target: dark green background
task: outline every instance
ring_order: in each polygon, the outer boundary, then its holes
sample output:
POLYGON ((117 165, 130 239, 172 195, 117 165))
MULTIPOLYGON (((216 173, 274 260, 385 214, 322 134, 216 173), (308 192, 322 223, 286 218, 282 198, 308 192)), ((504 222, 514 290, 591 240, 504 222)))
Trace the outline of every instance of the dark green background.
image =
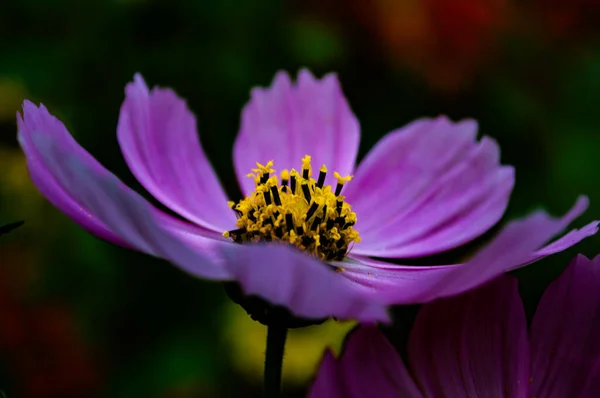
MULTIPOLYGON (((126 183, 143 192, 126 167, 116 141, 115 129, 124 86, 139 71, 150 85, 170 86, 186 99, 197 116, 203 146, 230 195, 239 195, 230 154, 239 124, 239 116, 253 86, 266 86, 280 68, 294 74, 304 66, 319 76, 334 70, 362 127, 361 156, 385 133, 421 116, 447 115, 454 119, 473 117, 479 121, 481 134, 494 137, 501 145, 503 163, 516 166, 517 183, 504 222, 538 208, 562 215, 581 193, 589 195, 592 205, 576 226, 598 218, 600 197, 598 178, 600 79, 600 52, 598 8, 595 1, 575 1, 557 11, 555 2, 500 2, 509 10, 498 28, 493 18, 482 25, 490 38, 463 57, 465 62, 443 64, 463 40, 478 40, 477 31, 450 36, 435 28, 437 47, 415 43, 416 51, 399 49, 378 30, 381 24, 369 19, 369 6, 353 1, 312 2, 263 0, 136 1, 14 0, 0 4, 0 98, 0 136, 0 223, 25 218, 26 224, 0 241, 0 388, 10 397, 157 397, 252 396, 259 393, 259 381, 241 377, 226 353, 229 348, 222 341, 221 303, 227 299, 218 284, 201 282, 160 261, 110 245, 91 237, 42 200, 23 174, 23 157, 17 147, 15 115, 23 96, 44 104, 65 123, 79 142, 126 183), (425 63, 451 69, 461 77, 452 85, 443 85, 426 71, 425 63), (572 23, 560 26, 551 15, 569 15, 572 23), (17 83, 18 89, 10 91, 1 82, 17 83), (412 57, 427 59, 423 65, 412 57)), ((517 272, 529 314, 543 290, 577 252, 595 256, 600 238, 592 237, 575 248, 517 272)), ((435 14, 438 25, 454 31, 468 28, 468 10, 486 6, 490 2, 470 0, 463 12, 435 14)), ((391 332, 400 346, 412 310, 398 309, 398 330, 391 332)), ((393 25, 416 19, 408 10, 387 16, 393 25)), ((410 1, 421 12, 431 12, 432 1, 410 1)), ((466 248, 435 259, 442 262, 463 254, 466 248)), ((287 386, 301 396, 304 386, 287 386)))

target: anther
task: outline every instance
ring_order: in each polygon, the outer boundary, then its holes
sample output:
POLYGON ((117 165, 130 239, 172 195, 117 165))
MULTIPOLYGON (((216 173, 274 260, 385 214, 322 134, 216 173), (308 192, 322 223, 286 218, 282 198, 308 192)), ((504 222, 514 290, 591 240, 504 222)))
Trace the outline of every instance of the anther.
POLYGON ((342 215, 341 214, 343 203, 343 201, 341 200, 337 200, 336 203, 336 212, 338 215, 342 215))
POLYGON ((311 201, 311 195, 310 190, 308 184, 302 184, 302 189, 304 196, 308 203, 312 202, 311 201))
POLYGON ((334 226, 335 221, 334 220, 330 218, 329 220, 328 218, 326 225, 326 229, 329 230, 333 228, 334 226))
POLYGON ((290 181, 290 185, 291 193, 294 194, 296 193, 296 176, 292 174, 291 177, 290 181))
POLYGON ((268 173, 263 173, 260 178, 260 184, 265 184, 268 180, 270 176, 270 174, 268 173))
POLYGON ((247 232, 246 228, 238 228, 233 230, 227 231, 229 235, 241 235, 247 232))
POLYGON ((303 173, 302 176, 305 180, 309 179, 310 175, 311 166, 310 164, 311 160, 311 156, 307 155, 305 155, 302 159, 302 169, 303 173))
POLYGON ((317 184, 316 184, 318 188, 322 188, 324 184, 326 176, 327 170, 326 166, 325 165, 321 165, 323 166, 321 167, 318 179, 317 184))
POLYGON ((283 205, 282 204, 277 187, 276 186, 272 186, 270 190, 271 190, 271 194, 272 194, 275 205, 279 206, 283 205))
POLYGON ((281 173, 281 191, 285 194, 288 190, 289 173, 288 170, 283 170, 281 173))
POLYGON ((334 172, 334 175, 337 180, 337 183, 335 193, 336 196, 339 196, 343 187, 346 182, 351 180, 353 176, 349 176, 343 177, 337 172, 334 172))
POLYGON ((290 231, 294 230, 294 226, 293 217, 291 213, 287 213, 285 216, 285 220, 288 231, 290 231))
POLYGON ((320 224, 322 220, 321 218, 317 216, 314 220, 311 226, 311 230, 313 231, 317 229, 320 224))
POLYGON ((283 186, 287 186, 289 179, 289 173, 287 169, 281 172, 281 178, 282 180, 281 185, 283 186))
POLYGON ((303 246, 307 247, 314 242, 313 238, 306 236, 302 236, 301 242, 303 246))
POLYGON ((340 195, 343 187, 343 184, 341 184, 338 182, 336 186, 335 195, 338 196, 340 195))
POLYGON ((314 214, 318 208, 318 203, 314 202, 313 202, 306 214, 306 221, 308 221, 314 214))
POLYGON ((269 191, 264 191, 263 194, 265 202, 267 206, 271 204, 271 199, 269 191))
POLYGON ((282 227, 277 227, 274 232, 275 232, 276 237, 280 239, 283 237, 283 231, 282 227))

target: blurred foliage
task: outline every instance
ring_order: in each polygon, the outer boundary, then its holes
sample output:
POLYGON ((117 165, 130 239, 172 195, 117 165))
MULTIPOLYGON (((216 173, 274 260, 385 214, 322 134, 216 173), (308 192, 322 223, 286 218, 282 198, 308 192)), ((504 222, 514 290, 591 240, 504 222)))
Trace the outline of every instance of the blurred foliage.
MULTIPOLYGON (((26 220, 26 225, 1 238, 0 251, 0 387, 9 397, 143 397, 259 396, 264 329, 229 305, 220 285, 199 281, 158 260, 109 245, 86 234, 46 202, 30 183, 15 137, 15 113, 24 97, 41 102, 63 120, 78 141, 127 184, 144 192, 125 166, 114 134, 124 86, 139 70, 149 83, 173 87, 197 114, 202 143, 229 194, 239 196, 230 153, 238 129, 240 111, 252 86, 268 84, 279 68, 293 73, 306 66, 318 75, 336 70, 351 105, 362 124, 361 157, 383 134, 418 117, 447 114, 454 119, 473 117, 479 121, 481 134, 494 137, 501 145, 503 162, 517 166, 517 182, 506 220, 543 206, 554 213, 564 212, 581 192, 590 196, 592 205, 577 226, 598 217, 600 189, 596 172, 600 142, 597 108, 600 98, 600 8, 596 0, 551 1, 467 0, 458 8, 452 0, 352 1, 134 0, 90 1, 60 0, 3 1, 0 12, 0 221, 26 220)), ((350 325, 329 323, 291 335, 286 362, 286 396, 301 396, 325 344, 338 347, 350 325)), ((599 237, 593 237, 571 250, 517 272, 529 313, 542 291, 578 251, 593 257, 598 251, 599 237)), ((396 326, 385 331, 398 342, 404 338, 414 315, 413 307, 396 309, 396 326)))

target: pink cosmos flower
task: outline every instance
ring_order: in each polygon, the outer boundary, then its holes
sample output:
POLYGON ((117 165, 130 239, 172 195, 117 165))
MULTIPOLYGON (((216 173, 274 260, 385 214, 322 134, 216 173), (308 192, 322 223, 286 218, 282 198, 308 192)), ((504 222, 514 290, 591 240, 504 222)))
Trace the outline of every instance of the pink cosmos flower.
POLYGON ((381 332, 374 326, 359 327, 348 338, 344 353, 336 360, 329 351, 325 355, 310 394, 310 398, 417 397, 571 397, 576 398, 597 397, 600 388, 600 255, 591 261, 580 254, 556 281, 551 284, 542 297, 528 332, 526 317, 518 294, 516 278, 503 276, 483 287, 456 297, 440 300, 424 305, 419 312, 408 341, 408 368, 381 332))
POLYGON ((420 119, 385 136, 356 168, 355 164, 360 136, 358 121, 349 108, 334 74, 319 80, 303 69, 294 85, 286 73, 278 72, 270 89, 256 88, 242 113, 241 127, 233 151, 235 170, 245 199, 230 203, 200 145, 194 116, 172 89, 149 88, 139 74, 127 85, 117 129, 117 138, 131 171, 151 194, 180 217, 160 211, 123 184, 76 143, 63 124, 43 107, 25 101, 22 116, 18 114, 19 140, 26 156, 31 178, 47 199, 85 229, 108 241, 165 259, 200 278, 237 282, 247 295, 256 295, 299 316, 310 318, 336 317, 372 321, 387 321, 386 305, 423 302, 467 291, 505 272, 566 248, 597 232, 597 222, 571 232, 547 246, 542 246, 585 210, 587 198, 580 198, 568 214, 557 220, 540 211, 507 225, 487 247, 463 264, 426 267, 396 265, 372 258, 415 258, 439 253, 471 241, 494 225, 505 211, 514 180, 513 168, 499 165, 499 148, 491 138, 476 139, 477 125, 472 119, 454 123, 444 117, 420 119), (318 178, 313 172, 311 164, 320 165, 318 178), (279 240, 289 244, 268 243, 279 240))

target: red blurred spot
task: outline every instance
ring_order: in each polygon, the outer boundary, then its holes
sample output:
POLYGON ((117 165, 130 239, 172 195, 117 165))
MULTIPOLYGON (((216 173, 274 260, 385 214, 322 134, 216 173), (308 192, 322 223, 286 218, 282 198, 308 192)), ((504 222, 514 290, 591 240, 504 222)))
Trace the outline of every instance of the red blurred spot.
POLYGON ((27 263, 19 251, 11 253, 3 248, 2 277, 0 283, 0 359, 8 370, 12 386, 17 396, 27 398, 76 398, 94 396, 99 386, 99 378, 77 329, 73 315, 69 309, 62 305, 25 299, 24 293, 27 289, 27 263))

